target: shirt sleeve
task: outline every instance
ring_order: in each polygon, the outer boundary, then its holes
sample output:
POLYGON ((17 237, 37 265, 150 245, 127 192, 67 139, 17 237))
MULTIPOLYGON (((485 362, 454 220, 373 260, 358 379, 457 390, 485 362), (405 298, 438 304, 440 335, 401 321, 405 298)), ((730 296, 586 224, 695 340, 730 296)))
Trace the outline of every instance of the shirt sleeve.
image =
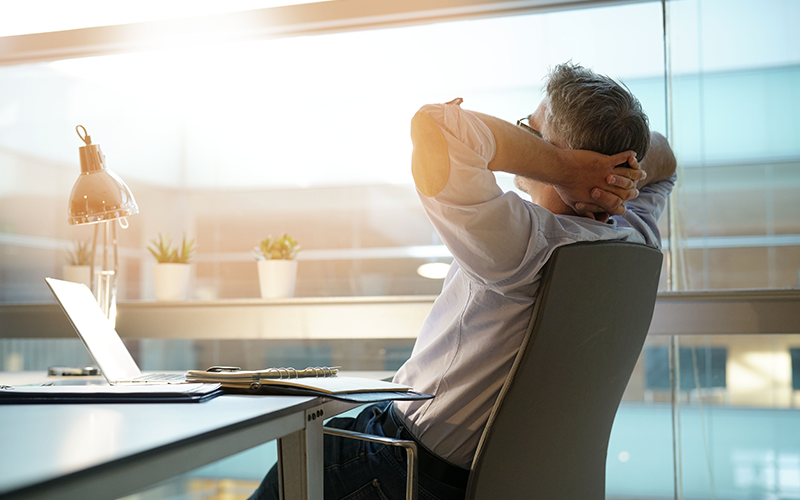
MULTIPOLYGON (((424 105, 419 111, 436 124, 444 139, 441 143, 446 149, 446 154, 432 154, 428 157, 436 159, 434 163, 413 166, 415 180, 423 207, 436 230, 463 270, 482 282, 489 284, 506 280, 515 274, 523 263, 530 261, 525 255, 541 252, 547 244, 543 238, 536 238, 540 223, 535 209, 526 206, 525 202, 513 192, 504 193, 497 183, 493 173, 487 168, 495 153, 495 140, 490 130, 477 116, 455 104, 424 105), (439 182, 427 182, 426 176, 432 172, 439 182)), ((427 138, 416 136, 412 119, 412 135, 415 150, 429 142, 427 138)), ((436 135, 437 131, 433 130, 430 135, 436 135)))
POLYGON ((627 212, 621 216, 615 217, 619 225, 631 227, 644 234, 652 233, 653 243, 660 248, 660 235, 657 224, 659 218, 665 209, 667 200, 678 177, 674 172, 669 178, 646 186, 641 190, 639 196, 625 204, 627 212))

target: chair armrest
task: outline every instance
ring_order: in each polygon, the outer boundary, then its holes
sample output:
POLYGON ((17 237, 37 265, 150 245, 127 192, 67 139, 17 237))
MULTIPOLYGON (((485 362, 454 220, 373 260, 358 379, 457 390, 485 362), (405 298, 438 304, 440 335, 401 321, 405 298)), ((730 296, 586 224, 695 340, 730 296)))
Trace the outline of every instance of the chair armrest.
POLYGON ((418 467, 417 456, 417 446, 415 442, 408 440, 403 440, 373 435, 333 428, 323 427, 323 433, 330 435, 340 437, 372 442, 393 446, 402 447, 406 450, 407 466, 406 500, 417 500, 417 471, 418 467))

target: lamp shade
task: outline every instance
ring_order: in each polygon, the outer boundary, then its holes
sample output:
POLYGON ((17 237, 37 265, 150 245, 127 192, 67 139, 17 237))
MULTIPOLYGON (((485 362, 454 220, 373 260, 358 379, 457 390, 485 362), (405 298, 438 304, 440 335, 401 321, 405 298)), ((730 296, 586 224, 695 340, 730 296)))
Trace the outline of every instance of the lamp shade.
POLYGON ((120 218, 138 213, 138 207, 130 190, 124 181, 106 167, 105 158, 98 144, 91 144, 91 138, 82 126, 78 126, 78 130, 83 128, 85 136, 78 133, 87 145, 80 147, 81 173, 74 185, 69 199, 69 223, 73 225, 95 223, 120 218))

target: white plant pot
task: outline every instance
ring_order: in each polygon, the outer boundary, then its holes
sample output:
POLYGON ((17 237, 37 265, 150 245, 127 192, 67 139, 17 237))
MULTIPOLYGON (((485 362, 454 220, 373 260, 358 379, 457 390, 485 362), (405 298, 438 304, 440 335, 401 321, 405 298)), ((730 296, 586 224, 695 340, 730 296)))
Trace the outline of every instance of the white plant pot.
POLYGON ((155 297, 157 301, 175 301, 187 299, 190 274, 191 269, 190 264, 174 263, 159 263, 154 266, 154 275, 155 297))
POLYGON ((261 297, 266 299, 275 298, 289 298, 294 296, 297 272, 297 260, 277 260, 257 260, 261 297))
POLYGON ((82 283, 91 289, 92 288, 91 281, 91 266, 87 265, 65 265, 63 268, 63 272, 64 280, 77 283, 82 283))

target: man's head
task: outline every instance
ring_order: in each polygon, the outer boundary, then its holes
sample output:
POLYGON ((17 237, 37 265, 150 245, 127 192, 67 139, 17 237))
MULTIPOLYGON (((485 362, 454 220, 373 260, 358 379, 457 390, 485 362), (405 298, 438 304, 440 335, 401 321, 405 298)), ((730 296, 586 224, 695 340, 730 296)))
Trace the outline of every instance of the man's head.
MULTIPOLYGON (((635 151, 640 162, 644 159, 650 144, 649 121, 638 100, 625 86, 604 75, 599 75, 590 70, 569 62, 555 67, 546 78, 546 95, 535 112, 529 118, 531 127, 539 131, 544 139, 563 149, 586 149, 609 155, 628 150, 635 151)), ((541 196, 550 199, 554 193, 541 193, 555 189, 549 186, 547 191, 530 179, 517 178, 516 185, 536 198, 541 196)), ((545 205, 544 200, 534 199, 539 204, 554 211, 552 207, 545 205)))

